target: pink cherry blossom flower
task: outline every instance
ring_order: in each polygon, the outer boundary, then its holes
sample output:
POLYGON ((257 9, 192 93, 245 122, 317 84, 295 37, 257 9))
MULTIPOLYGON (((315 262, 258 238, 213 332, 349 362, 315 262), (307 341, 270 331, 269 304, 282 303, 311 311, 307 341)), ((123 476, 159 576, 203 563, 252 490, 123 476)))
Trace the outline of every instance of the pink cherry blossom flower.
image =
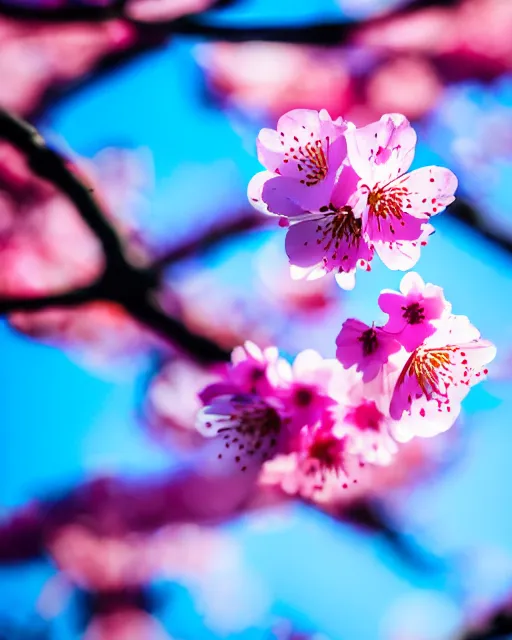
POLYGON ((278 121, 277 130, 269 129, 262 129, 257 140, 258 158, 268 171, 257 174, 249 186, 249 198, 254 203, 260 203, 259 194, 267 212, 282 215, 296 215, 305 211, 317 210, 324 205, 328 205, 343 162, 346 157, 346 142, 343 135, 349 126, 341 117, 333 121, 326 110, 295 109, 283 115, 278 121))
POLYGON ((396 444, 391 436, 392 420, 389 414, 390 395, 386 388, 377 381, 369 383, 364 383, 362 374, 353 367, 347 370, 343 370, 343 375, 336 378, 332 387, 332 392, 338 404, 332 411, 336 421, 336 433, 340 435, 345 433, 350 436, 351 442, 350 451, 368 463, 386 465, 391 463, 397 451, 396 444))
MULTIPOLYGON (((332 383, 333 377, 343 369, 336 360, 322 358, 316 351, 309 349, 298 354, 293 364, 289 369, 288 374, 289 382, 279 395, 283 403, 283 414, 289 417, 288 429, 293 433, 304 426, 313 426, 321 420, 327 409, 333 406, 336 402, 329 394, 329 387, 332 383)), ((283 374, 286 367, 282 366, 283 374)))
POLYGON ((442 288, 431 284, 425 284, 421 277, 416 273, 410 272, 403 277, 400 286, 400 293, 390 290, 383 290, 379 296, 378 303, 382 311, 388 314, 389 318, 383 329, 394 335, 407 351, 411 352, 423 343, 425 339, 432 335, 436 330, 433 322, 450 313, 451 305, 445 300, 442 288))
POLYGON ((362 380, 368 382, 376 378, 388 362, 391 355, 400 350, 400 344, 395 338, 378 327, 371 327, 356 319, 349 319, 344 322, 341 330, 336 339, 337 350, 336 357, 346 369, 355 366, 357 371, 363 372, 362 380))
POLYGON ((346 162, 346 143, 343 135, 352 125, 340 119, 333 122, 326 111, 294 110, 283 116, 278 123, 278 130, 263 129, 258 138, 258 152, 260 160, 269 170, 255 175, 248 186, 248 197, 253 206, 266 213, 281 215, 293 225, 287 231, 286 250, 292 269, 292 277, 314 279, 335 271, 339 285, 348 289, 354 286, 354 274, 357 267, 369 270, 369 263, 373 256, 373 249, 362 236, 361 224, 347 203, 357 188, 358 176, 346 162))
POLYGON ((214 398, 198 414, 196 427, 203 436, 212 440, 212 446, 209 452, 210 456, 217 459, 225 472, 231 472, 235 469, 239 469, 243 472, 258 472, 261 465, 276 453, 281 440, 282 428, 282 421, 277 411, 257 395, 221 395, 214 398))
MULTIPOLYGON (((350 202, 356 217, 361 217, 363 233, 368 242, 374 245, 376 251, 386 265, 392 269, 412 268, 419 257, 414 251, 404 266, 403 261, 404 251, 399 251, 405 243, 418 242, 430 217, 440 212, 453 201, 458 179, 447 169, 435 166, 425 167, 406 173, 412 163, 416 142, 416 134, 405 117, 399 114, 385 114, 379 121, 358 129, 347 129, 346 134, 348 160, 360 179, 359 188, 350 202), (401 260, 397 263, 395 254, 398 250, 401 260)), ((420 242, 427 242, 425 236, 420 242)))
POLYGON ((273 397, 275 388, 280 384, 281 380, 279 372, 279 368, 282 364, 279 358, 279 353, 276 347, 269 347, 263 350, 251 341, 246 341, 243 346, 235 347, 232 353, 232 363, 224 369, 222 381, 213 383, 205 388, 199 395, 203 403, 207 404, 214 398, 220 395, 243 394, 255 394, 262 397, 273 397))
POLYGON ((462 401, 469 391, 470 387, 482 380, 488 372, 486 365, 494 359, 497 350, 492 343, 481 339, 478 330, 471 325, 467 317, 452 315, 442 321, 437 331, 429 337, 407 357, 407 354, 398 354, 402 361, 402 366, 395 384, 390 405, 390 415, 396 421, 393 435, 399 441, 405 441, 414 436, 431 437, 450 428, 455 421, 460 411, 462 401))
MULTIPOLYGON (((305 476, 299 453, 279 455, 265 463, 257 481, 262 488, 278 489, 286 495, 302 497, 310 500, 325 511, 339 515, 355 501, 370 499, 386 500, 400 498, 400 493, 405 488, 409 491, 411 487, 432 477, 446 462, 457 443, 453 436, 457 437, 457 432, 453 429, 433 439, 416 438, 399 445, 390 465, 366 463, 363 458, 353 455, 347 455, 344 466, 348 471, 348 477, 329 474, 321 490, 313 490, 310 476, 305 476)), ((356 444, 352 439, 351 448, 356 444)))
POLYGON ((26 115, 36 110, 48 90, 63 83, 77 81, 91 70, 108 55, 128 50, 137 43, 137 32, 126 20, 107 20, 95 23, 80 22, 73 24, 54 23, 50 22, 40 23, 11 20, 2 18, 0 20, 0 75, 3 79, 0 88, 0 102, 2 106, 21 114, 26 115))
POLYGON ((334 201, 319 214, 293 224, 287 231, 285 246, 292 267, 291 274, 293 278, 315 279, 334 271, 336 280, 342 288, 349 290, 355 286, 355 273, 357 268, 367 271, 371 269, 370 264, 374 254, 373 246, 363 237, 361 220, 355 217, 349 206, 338 206, 338 202, 346 202, 346 198, 337 199, 333 193, 334 201))
POLYGON ((303 428, 300 439, 296 448, 292 453, 286 456, 279 456, 265 465, 264 474, 273 475, 277 469, 280 479, 281 488, 290 495, 297 495, 309 499, 317 499, 320 494, 331 491, 333 485, 347 487, 349 482, 356 480, 352 474, 353 466, 358 467, 354 457, 350 453, 350 438, 347 434, 337 435, 334 429, 334 421, 326 415, 323 420, 312 428, 303 428))
POLYGON ((165 364, 150 383, 146 397, 145 420, 152 435, 165 444, 173 447, 194 448, 203 443, 203 439, 194 426, 197 413, 202 407, 198 393, 208 385, 217 382, 218 378, 212 369, 200 366, 192 361, 184 358, 174 358, 165 364))

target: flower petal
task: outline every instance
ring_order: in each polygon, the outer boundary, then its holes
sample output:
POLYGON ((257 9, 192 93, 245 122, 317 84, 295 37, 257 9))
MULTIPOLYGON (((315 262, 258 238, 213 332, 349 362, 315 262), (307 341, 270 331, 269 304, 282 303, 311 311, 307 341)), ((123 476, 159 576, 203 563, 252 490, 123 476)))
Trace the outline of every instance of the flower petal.
POLYGON ((386 183, 407 171, 412 162, 417 138, 415 133, 408 120, 402 114, 384 114, 380 120, 365 127, 347 131, 345 135, 347 142, 347 152, 350 163, 359 176, 372 188, 378 183, 381 185, 386 183))

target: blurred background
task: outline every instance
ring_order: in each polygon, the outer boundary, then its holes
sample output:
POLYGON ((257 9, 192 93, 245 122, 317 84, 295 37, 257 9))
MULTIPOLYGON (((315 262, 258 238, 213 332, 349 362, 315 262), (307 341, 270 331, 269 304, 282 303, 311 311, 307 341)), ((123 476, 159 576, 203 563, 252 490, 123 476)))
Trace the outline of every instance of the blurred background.
MULTIPOLYGON (((289 277, 282 230, 250 209, 246 197, 247 182, 259 168, 255 150, 256 133, 293 107, 325 108, 362 126, 388 112, 401 112, 413 121, 419 137, 415 165, 442 164, 460 177, 459 199, 435 221, 436 232, 417 267, 424 279, 442 286, 456 313, 465 314, 499 349, 489 380, 471 392, 460 420, 448 434, 407 447, 394 469, 376 477, 372 486, 336 505, 307 505, 259 488, 241 508, 220 507, 211 518, 197 512, 176 513, 183 469, 196 469, 201 443, 192 430, 197 391, 214 376, 112 302, 96 302, 73 308, 51 307, 28 312, 2 306, 0 388, 0 639, 5 640, 273 639, 278 640, 453 640, 512 637, 512 530, 510 464, 512 395, 512 215, 509 195, 512 176, 512 2, 508 0, 227 0, 0 0, 0 105, 33 123, 89 183, 137 262, 159 266, 158 304, 193 330, 228 350, 246 339, 279 346, 288 357, 309 346, 332 357, 335 336, 345 317, 375 320, 380 289, 397 288, 401 275, 376 264, 370 275, 360 275, 354 292, 342 292, 331 279, 295 284, 289 277)), ((14 147, 2 142, 0 149, 0 299, 41 296, 86 285, 101 273, 105 259, 100 245, 71 204, 56 189, 36 177, 14 147)), ((215 501, 223 489, 198 484, 193 499, 215 501)))

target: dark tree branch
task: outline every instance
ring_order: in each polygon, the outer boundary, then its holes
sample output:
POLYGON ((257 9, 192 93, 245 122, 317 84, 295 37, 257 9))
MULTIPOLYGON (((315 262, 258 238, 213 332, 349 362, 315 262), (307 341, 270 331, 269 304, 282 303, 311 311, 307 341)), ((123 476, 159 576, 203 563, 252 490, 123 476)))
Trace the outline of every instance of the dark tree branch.
POLYGON ((0 0, 0 14, 6 17, 21 21, 34 22, 68 23, 83 22, 103 22, 111 19, 122 18, 123 14, 122 3, 118 2, 111 3, 110 6, 90 5, 65 5, 53 7, 49 6, 27 5, 14 1, 0 0))
POLYGON ((467 200, 458 196, 454 203, 448 207, 448 211, 450 215, 458 220, 466 226, 474 230, 480 236, 484 238, 507 253, 512 254, 512 239, 505 233, 500 231, 498 228, 494 229, 486 224, 484 216, 467 200))
POLYGON ((126 300, 122 306, 137 320, 163 337, 172 337, 172 342, 182 351, 194 355, 197 360, 204 362, 212 362, 229 361, 230 353, 211 340, 192 332, 181 322, 164 312, 155 301, 146 297, 142 301, 138 300, 132 301, 126 300))
POLYGON ((122 245, 118 235, 103 212, 93 195, 93 190, 85 185, 70 169, 64 158, 47 146, 44 140, 34 127, 6 111, 0 108, 0 137, 10 143, 25 155, 29 165, 35 174, 51 183, 61 192, 67 196, 77 209, 83 219, 100 242, 107 257, 110 262, 120 262, 124 261, 122 245))
POLYGON ((508 604, 495 611, 491 618, 482 626, 464 631, 458 638, 458 640, 505 640, 511 637, 512 633, 512 606, 509 602, 508 604))
POLYGON ((79 305, 92 300, 98 295, 98 286, 95 284, 88 287, 72 290, 68 292, 33 297, 21 298, 17 297, 5 298, 0 298, 0 314, 29 311, 37 311, 51 307, 69 307, 79 305))
POLYGON ((125 252, 121 239, 96 200, 91 189, 72 172, 64 158, 48 147, 43 139, 32 126, 0 108, 0 139, 6 140, 23 153, 35 174, 48 181, 57 189, 68 197, 91 230, 102 245, 106 263, 105 270, 97 282, 88 287, 73 291, 35 298, 20 299, 12 298, 0 300, 0 313, 37 310, 54 306, 70 306, 98 300, 108 300, 120 304, 136 320, 167 338, 178 348, 200 361, 225 361, 229 359, 229 353, 207 338, 194 334, 180 321, 165 314, 156 304, 154 294, 160 283, 157 271, 150 268, 141 268, 131 263, 125 252))

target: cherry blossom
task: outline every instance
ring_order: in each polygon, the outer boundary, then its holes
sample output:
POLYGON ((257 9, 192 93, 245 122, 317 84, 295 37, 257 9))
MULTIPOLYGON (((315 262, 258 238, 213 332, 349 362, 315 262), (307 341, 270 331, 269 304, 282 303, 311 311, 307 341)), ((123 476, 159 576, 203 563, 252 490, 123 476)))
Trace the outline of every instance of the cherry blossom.
POLYGON ((418 273, 410 272, 403 277, 400 286, 400 293, 389 290, 382 291, 377 302, 382 310, 390 316, 383 329, 394 335, 407 351, 412 351, 420 345, 427 338, 437 330, 433 323, 451 311, 451 305, 445 300, 442 288, 431 284, 426 285, 418 273))
POLYGON ((424 437, 431 437, 450 428, 460 413, 461 403, 473 385, 483 380, 488 372, 487 366, 495 357, 496 347, 488 341, 481 339, 478 331, 469 321, 467 317, 452 315, 442 321, 435 333, 428 338, 410 354, 403 352, 396 357, 402 361, 390 403, 390 414, 395 421, 394 436, 398 441, 405 441, 416 435, 424 437))
POLYGON ((356 268, 368 270, 375 251, 389 269, 408 270, 418 261, 421 250, 434 230, 428 219, 453 201, 457 180, 449 170, 439 167, 425 167, 406 174, 414 156, 416 134, 405 117, 399 114, 386 114, 377 122, 361 128, 339 118, 333 122, 326 111, 294 110, 279 119, 277 131, 263 128, 258 137, 258 157, 268 170, 255 175, 248 186, 248 197, 253 206, 265 213, 281 216, 280 225, 288 227, 285 244, 293 278, 315 279, 333 271, 339 284, 344 289, 354 288, 356 268))
POLYGON ((355 217, 350 207, 338 207, 332 202, 327 209, 311 219, 297 222, 288 229, 286 240, 286 249, 291 265, 291 276, 297 278, 315 279, 333 271, 338 284, 343 288, 349 290, 355 286, 355 273, 357 268, 369 271, 375 250, 364 238, 361 227, 361 220, 355 217))
POLYGON ((276 347, 268 347, 262 350, 257 345, 250 341, 246 341, 243 346, 235 347, 232 353, 231 364, 225 367, 222 373, 222 381, 214 382, 201 391, 200 396, 203 403, 207 403, 212 399, 220 395, 241 394, 254 394, 264 397, 273 397, 275 389, 281 382, 279 368, 282 364, 279 358, 279 353, 276 347))
POLYGON ((339 114, 347 111, 354 93, 350 76, 342 51, 336 48, 317 47, 285 43, 255 42, 238 43, 218 42, 197 45, 196 54, 199 63, 205 72, 207 81, 216 99, 246 113, 258 115, 267 112, 277 117, 288 110, 299 108, 318 109, 326 108, 331 114, 339 114))
POLYGON ((400 344, 394 337, 378 327, 371 327, 356 319, 349 319, 344 322, 341 330, 336 339, 337 350, 336 357, 346 369, 355 366, 357 371, 361 371, 363 381, 368 382, 377 377, 389 360, 390 356, 400 350, 400 344))
POLYGON ((250 200, 267 212, 281 215, 294 216, 306 211, 317 210, 330 203, 334 187, 338 180, 341 167, 346 155, 346 143, 343 135, 349 125, 341 117, 333 121, 326 110, 317 111, 304 109, 295 109, 283 115, 277 123, 277 129, 261 129, 257 141, 258 158, 268 171, 256 175, 249 185, 248 191, 250 200))
POLYGON ((286 252, 290 260, 292 277, 313 279, 333 271, 340 286, 350 290, 355 284, 354 274, 357 267, 367 270, 373 257, 373 249, 363 237, 361 221, 356 217, 348 203, 357 187, 358 176, 346 162, 346 143, 343 135, 352 125, 339 118, 333 122, 326 111, 293 110, 279 120, 277 130, 263 129, 258 138, 258 158, 270 170, 256 174, 249 184, 248 195, 251 204, 263 212, 282 216, 286 226, 291 223, 286 235, 286 252))
POLYGON ((0 85, 0 104, 22 114, 27 114, 34 110, 45 96, 48 89, 81 77, 87 73, 108 54, 127 50, 136 44, 136 32, 129 24, 121 20, 109 20, 93 23, 82 22, 74 24, 63 24, 55 23, 41 24, 34 22, 26 23, 0 18, 0 74, 5 81, 0 85))
POLYGON ((334 380, 335 388, 331 389, 338 405, 332 410, 336 421, 336 433, 349 435, 351 442, 351 453, 360 456, 360 459, 372 464, 386 465, 391 463, 397 451, 397 447, 391 435, 393 421, 389 414, 389 395, 379 382, 364 383, 362 374, 353 367, 334 380))
POLYGON ((182 358, 175 358, 164 365, 151 382, 148 390, 145 416, 150 430, 158 439, 171 446, 178 446, 188 448, 196 447, 201 443, 202 438, 195 428, 195 418, 202 405, 198 395, 201 390, 217 381, 217 377, 213 371, 182 358))
POLYGON ((260 479, 261 484, 277 485, 288 495, 298 495, 306 499, 321 500, 323 496, 328 495, 337 487, 347 488, 350 483, 357 482, 356 476, 359 469, 359 462, 350 450, 350 437, 345 434, 337 434, 335 430, 335 421, 326 414, 322 420, 312 428, 303 428, 295 448, 291 453, 279 455, 265 464, 260 479))
POLYGON ((228 472, 237 467, 243 472, 259 471, 260 465, 276 453, 282 431, 282 422, 277 411, 257 395, 240 395, 221 395, 214 398, 199 412, 196 424, 198 430, 204 437, 212 439, 212 446, 209 454, 223 464, 221 468, 228 472))
POLYGON ((405 269, 413 267, 420 254, 412 251, 408 261, 403 259, 407 252, 403 250, 409 243, 426 243, 425 227, 430 217, 440 212, 453 201, 458 179, 447 169, 435 166, 425 167, 406 173, 412 163, 416 142, 416 134, 406 118, 399 114, 385 114, 379 121, 361 128, 353 129, 348 128, 346 134, 348 160, 360 179, 358 190, 350 201, 355 217, 361 217, 363 234, 386 265, 392 269, 405 269))
POLYGON ((309 349, 298 354, 293 364, 287 373, 285 365, 281 365, 282 374, 289 378, 290 382, 279 394, 283 402, 283 414, 289 416, 289 429, 293 432, 298 428, 305 426, 312 426, 318 423, 329 408, 335 404, 335 400, 329 395, 329 389, 333 383, 333 379, 340 374, 341 367, 336 360, 324 359, 315 350, 309 349))

